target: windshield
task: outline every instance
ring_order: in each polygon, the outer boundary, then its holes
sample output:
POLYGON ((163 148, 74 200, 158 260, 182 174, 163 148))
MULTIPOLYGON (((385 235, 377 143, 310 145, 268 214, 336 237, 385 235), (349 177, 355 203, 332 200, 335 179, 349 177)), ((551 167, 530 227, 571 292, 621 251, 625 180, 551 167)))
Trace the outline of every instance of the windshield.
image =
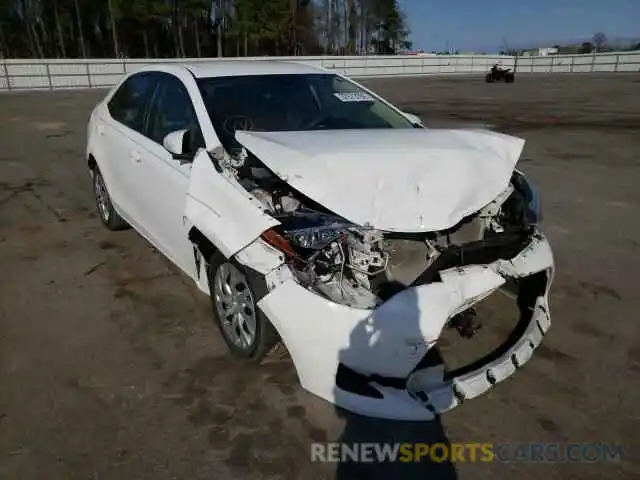
POLYGON ((266 75, 204 78, 197 81, 215 130, 226 148, 238 146, 234 136, 236 130, 269 131, 298 131, 328 129, 367 129, 416 128, 413 124, 395 110, 346 79, 333 74, 294 74, 290 75, 266 75))

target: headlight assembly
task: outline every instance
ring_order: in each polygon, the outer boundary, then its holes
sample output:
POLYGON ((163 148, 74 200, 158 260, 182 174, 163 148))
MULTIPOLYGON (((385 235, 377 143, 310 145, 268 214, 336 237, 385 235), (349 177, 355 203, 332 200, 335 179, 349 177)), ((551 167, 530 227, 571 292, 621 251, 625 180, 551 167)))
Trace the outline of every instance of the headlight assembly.
POLYGON ((542 213, 540 196, 538 188, 522 174, 518 172, 515 172, 512 178, 512 183, 514 187, 523 197, 526 206, 527 220, 533 224, 539 224, 542 220, 542 213))
POLYGON ((321 249, 339 238, 342 234, 347 232, 347 225, 341 226, 332 225, 332 226, 313 227, 287 231, 286 237, 292 244, 301 248, 316 250, 321 249))

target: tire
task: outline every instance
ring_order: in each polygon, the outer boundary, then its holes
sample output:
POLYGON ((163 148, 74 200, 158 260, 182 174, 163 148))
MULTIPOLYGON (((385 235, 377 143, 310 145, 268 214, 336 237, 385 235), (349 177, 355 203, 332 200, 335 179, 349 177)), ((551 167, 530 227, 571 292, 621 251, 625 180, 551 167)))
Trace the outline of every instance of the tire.
POLYGON ((493 75, 489 74, 487 74, 485 78, 485 81, 488 83, 493 83, 494 81, 493 75))
POLYGON ((232 354, 247 361, 258 362, 274 348, 279 343, 279 337, 274 327, 264 314, 258 309, 257 304, 268 292, 264 278, 258 273, 244 266, 233 260, 226 259, 220 252, 216 252, 209 261, 207 269, 207 274, 209 285, 213 319, 232 354))
POLYGON ((514 75, 507 75, 505 78, 506 83, 513 83, 515 78, 514 75))
POLYGON ((94 196, 97 212, 103 225, 108 229, 114 231, 122 230, 128 228, 128 224, 117 212, 114 207, 110 197, 103 177, 98 167, 91 168, 91 173, 94 196))

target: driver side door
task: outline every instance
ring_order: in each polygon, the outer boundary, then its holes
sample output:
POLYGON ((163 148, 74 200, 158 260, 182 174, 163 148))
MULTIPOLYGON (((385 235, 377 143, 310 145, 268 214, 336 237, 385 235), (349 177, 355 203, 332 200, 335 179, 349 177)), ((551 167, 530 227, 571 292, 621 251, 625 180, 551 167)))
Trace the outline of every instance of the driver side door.
POLYGON ((158 85, 151 99, 144 130, 145 139, 141 162, 137 165, 138 171, 136 175, 138 187, 135 191, 135 202, 143 213, 145 231, 149 232, 150 239, 169 259, 189 275, 193 275, 195 266, 192 246, 188 239, 183 220, 186 196, 188 190, 191 168, 191 161, 174 159, 172 154, 162 146, 166 135, 177 130, 186 129, 190 131, 191 142, 187 149, 189 154, 194 155, 199 149, 204 147, 204 141, 191 99, 182 81, 171 74, 161 73, 158 80, 158 85))

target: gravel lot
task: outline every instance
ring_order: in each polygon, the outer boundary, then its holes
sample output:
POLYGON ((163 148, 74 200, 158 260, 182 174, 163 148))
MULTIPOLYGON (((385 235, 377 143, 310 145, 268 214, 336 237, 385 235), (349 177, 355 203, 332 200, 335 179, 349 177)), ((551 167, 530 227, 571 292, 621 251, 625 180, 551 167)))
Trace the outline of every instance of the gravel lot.
POLYGON ((105 94, 101 91, 0 94, 0 467, 0 479, 70 479, 355 478, 567 479, 640 478, 640 462, 632 460, 640 445, 640 354, 637 283, 640 278, 640 107, 640 76, 559 75, 519 77, 514 85, 486 85, 481 77, 381 79, 365 83, 434 126, 486 124, 528 140, 520 166, 539 186, 543 194, 544 228, 553 245, 558 269, 551 295, 552 329, 532 359, 520 372, 484 396, 469 402, 429 425, 379 421, 347 415, 301 390, 289 359, 271 358, 257 368, 232 360, 210 319, 208 300, 133 230, 113 234, 102 229, 94 210, 84 154, 86 122, 92 106, 105 94), (312 441, 383 442, 601 442, 626 444, 627 459, 617 463, 547 464, 489 464, 335 465, 310 462, 310 445, 312 441))

